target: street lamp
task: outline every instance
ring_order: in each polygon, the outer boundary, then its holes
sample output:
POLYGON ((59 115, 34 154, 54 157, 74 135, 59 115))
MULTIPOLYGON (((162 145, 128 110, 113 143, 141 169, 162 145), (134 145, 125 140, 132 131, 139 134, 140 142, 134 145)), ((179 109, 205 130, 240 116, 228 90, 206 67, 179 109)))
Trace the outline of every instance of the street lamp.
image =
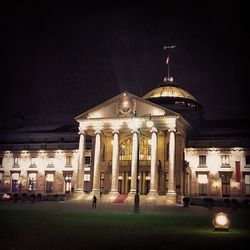
POLYGON ((141 122, 144 118, 148 117, 147 121, 146 122, 146 126, 149 128, 153 127, 154 123, 151 119, 151 114, 145 114, 139 117, 138 117, 136 112, 134 112, 133 115, 131 122, 132 123, 130 127, 137 130, 138 131, 137 142, 137 155, 136 174, 136 192, 134 200, 134 213, 139 213, 139 206, 140 202, 139 191, 139 178, 138 180, 139 174, 139 160, 140 142, 140 136, 141 122))

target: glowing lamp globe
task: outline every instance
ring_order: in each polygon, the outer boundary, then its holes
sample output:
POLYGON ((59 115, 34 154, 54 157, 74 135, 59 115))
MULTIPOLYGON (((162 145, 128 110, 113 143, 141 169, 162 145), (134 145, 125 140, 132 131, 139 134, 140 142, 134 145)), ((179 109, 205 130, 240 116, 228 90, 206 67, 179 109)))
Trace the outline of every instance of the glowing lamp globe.
POLYGON ((229 222, 230 222, 227 214, 223 213, 224 212, 220 212, 216 214, 213 220, 214 229, 217 230, 224 231, 228 231, 229 229, 229 222))

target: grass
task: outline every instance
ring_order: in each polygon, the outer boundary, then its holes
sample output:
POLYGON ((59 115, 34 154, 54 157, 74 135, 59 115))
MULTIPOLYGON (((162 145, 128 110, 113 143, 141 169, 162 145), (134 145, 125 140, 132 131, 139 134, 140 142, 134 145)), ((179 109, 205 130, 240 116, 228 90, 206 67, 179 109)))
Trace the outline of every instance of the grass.
POLYGON ((211 220, 215 211, 206 209, 188 208, 164 209, 160 211, 147 212, 143 212, 136 214, 129 212, 110 211, 109 209, 92 210, 88 209, 75 209, 70 206, 64 208, 57 205, 46 207, 38 205, 19 206, 13 204, 8 206, 0 206, 1 222, 0 226, 2 231, 0 248, 5 250, 33 249, 84 249, 88 250, 95 249, 176 249, 217 249, 221 248, 230 249, 243 249, 243 245, 248 243, 250 236, 249 211, 242 209, 233 212, 229 210, 232 221, 230 232, 217 232, 212 229, 211 220))

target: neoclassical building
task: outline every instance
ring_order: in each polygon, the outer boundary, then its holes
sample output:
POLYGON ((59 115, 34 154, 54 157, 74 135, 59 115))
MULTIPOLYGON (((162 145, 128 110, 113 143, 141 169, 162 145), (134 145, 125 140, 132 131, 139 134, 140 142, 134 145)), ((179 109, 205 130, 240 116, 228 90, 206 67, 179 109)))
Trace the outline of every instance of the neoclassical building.
POLYGON ((137 191, 141 196, 143 202, 156 202, 169 204, 181 201, 182 196, 207 197, 233 197, 242 198, 250 195, 250 131, 245 123, 238 121, 207 121, 202 118, 203 112, 200 103, 189 93, 175 83, 172 78, 165 78, 162 83, 142 97, 136 96, 128 92, 124 92, 81 114, 75 118, 77 125, 28 128, 22 128, 2 131, 0 135, 0 192, 39 193, 46 194, 73 193, 81 199, 88 199, 94 195, 101 196, 104 201, 112 202, 121 196, 125 197, 125 201, 132 201, 137 191))

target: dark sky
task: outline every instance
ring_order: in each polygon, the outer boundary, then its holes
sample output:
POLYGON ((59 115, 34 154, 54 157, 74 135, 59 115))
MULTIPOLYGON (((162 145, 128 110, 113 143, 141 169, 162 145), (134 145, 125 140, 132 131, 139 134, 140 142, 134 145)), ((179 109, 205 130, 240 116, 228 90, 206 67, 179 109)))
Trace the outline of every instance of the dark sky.
POLYGON ((167 70, 165 62, 167 53, 161 48, 169 43, 177 46, 170 59, 173 65, 171 69, 172 75, 177 83, 196 97, 204 109, 204 118, 211 119, 248 118, 249 103, 247 89, 248 81, 249 40, 248 9, 246 5, 247 1, 229 1, 219 4, 220 1, 209 1, 191 5, 189 1, 154 1, 137 2, 121 1, 113 2, 105 1, 77 4, 71 1, 61 3, 54 1, 32 4, 28 2, 1 4, 0 13, 1 33, 0 37, 1 53, 1 106, 0 113, 2 127, 9 123, 16 112, 24 115, 25 125, 72 123, 75 116, 126 90, 138 96, 142 96, 162 82, 167 70))

